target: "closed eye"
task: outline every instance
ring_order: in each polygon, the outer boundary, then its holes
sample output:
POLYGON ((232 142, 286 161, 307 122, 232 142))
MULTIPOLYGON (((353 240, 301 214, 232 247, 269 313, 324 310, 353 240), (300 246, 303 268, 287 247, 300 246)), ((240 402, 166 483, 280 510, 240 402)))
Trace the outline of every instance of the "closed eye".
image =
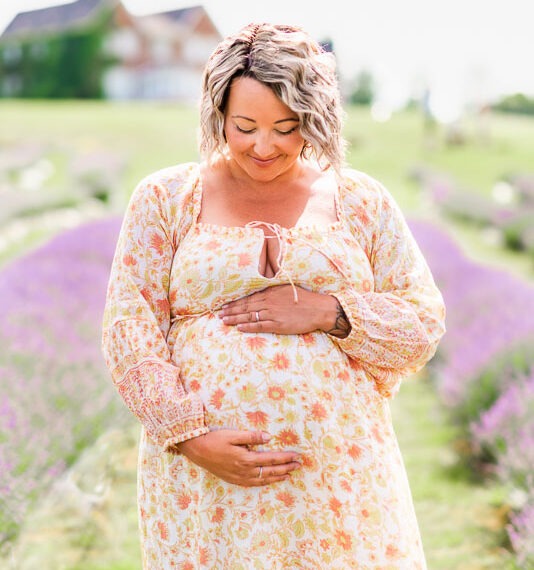
POLYGON ((276 130, 276 132, 282 135, 288 135, 294 132, 298 129, 298 126, 296 126, 291 129, 287 131, 276 130))
POLYGON ((245 129, 241 128, 237 125, 235 125, 235 126, 238 131, 242 133, 249 134, 253 133, 255 131, 254 127, 253 129, 245 129))
MULTIPOLYGON (((296 131, 298 129, 298 125, 286 131, 283 131, 278 129, 274 130, 279 134, 282 135, 289 135, 296 131)), ((236 128, 238 132, 245 134, 252 134, 256 130, 255 128, 249 129, 244 129, 242 128, 237 125, 235 125, 235 129, 236 128)))

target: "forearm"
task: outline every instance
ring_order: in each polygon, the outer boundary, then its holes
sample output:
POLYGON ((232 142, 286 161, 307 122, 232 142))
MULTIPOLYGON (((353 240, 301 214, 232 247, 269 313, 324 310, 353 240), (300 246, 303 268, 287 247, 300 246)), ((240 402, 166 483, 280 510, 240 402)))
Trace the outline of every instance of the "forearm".
POLYGON ((339 299, 351 324, 351 331, 346 339, 340 339, 340 347, 351 356, 371 365, 390 370, 401 372, 421 367, 433 354, 442 330, 440 321, 434 314, 440 312, 431 305, 413 304, 393 294, 382 294, 374 293, 362 294, 345 292, 339 299))

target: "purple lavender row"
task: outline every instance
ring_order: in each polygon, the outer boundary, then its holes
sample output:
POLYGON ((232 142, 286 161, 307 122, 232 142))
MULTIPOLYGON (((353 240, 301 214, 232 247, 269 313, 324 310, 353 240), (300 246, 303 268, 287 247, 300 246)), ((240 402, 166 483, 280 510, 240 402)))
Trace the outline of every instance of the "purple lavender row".
POLYGON ((505 272, 481 266, 469 260, 445 232, 432 225, 422 222, 412 222, 411 227, 426 257, 444 296, 447 308, 447 333, 441 344, 435 367, 436 386, 442 400, 460 422, 470 438, 473 452, 486 461, 486 468, 512 489, 510 502, 512 507, 508 534, 521 568, 534 568, 534 353, 532 349, 534 336, 534 286, 505 272))
POLYGON ((10 263, 0 273, 0 429, 0 545, 14 536, 30 505, 77 456, 83 448, 94 440, 109 422, 121 417, 123 408, 109 380, 100 352, 101 320, 109 271, 120 224, 120 220, 112 219, 89 224, 59 235, 44 246, 10 263))

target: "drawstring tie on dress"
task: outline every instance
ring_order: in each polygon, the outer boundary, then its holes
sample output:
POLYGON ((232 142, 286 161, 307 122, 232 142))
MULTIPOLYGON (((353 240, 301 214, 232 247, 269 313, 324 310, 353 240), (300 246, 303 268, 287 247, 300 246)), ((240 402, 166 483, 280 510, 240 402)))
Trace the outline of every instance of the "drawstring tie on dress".
MULTIPOLYGON (((264 227, 271 231, 274 235, 264 235, 265 239, 278 239, 278 254, 276 260, 277 270, 276 275, 280 275, 285 277, 292 288, 294 301, 295 305, 299 301, 297 288, 289 271, 283 267, 282 261, 287 251, 287 229, 275 223, 254 220, 248 223, 243 227, 250 228, 259 228, 264 227)), ((318 252, 326 258, 349 283, 350 279, 338 262, 326 253, 318 246, 305 238, 296 235, 291 238, 293 241, 302 243, 318 252)), ((218 308, 213 308, 194 314, 180 314, 171 318, 171 322, 194 317, 198 317, 210 314, 214 315, 218 308)))

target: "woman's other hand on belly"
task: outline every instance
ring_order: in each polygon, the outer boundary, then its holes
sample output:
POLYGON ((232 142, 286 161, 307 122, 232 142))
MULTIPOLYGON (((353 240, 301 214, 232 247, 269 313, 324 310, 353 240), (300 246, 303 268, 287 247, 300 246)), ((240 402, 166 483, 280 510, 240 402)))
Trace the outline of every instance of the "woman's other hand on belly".
POLYGON ((184 455, 191 461, 227 482, 246 487, 261 486, 285 480, 290 477, 290 473, 300 467, 299 455, 292 451, 255 451, 251 448, 257 445, 263 445, 269 441, 270 436, 263 432, 223 429, 213 431, 175 445, 176 450, 184 455))

